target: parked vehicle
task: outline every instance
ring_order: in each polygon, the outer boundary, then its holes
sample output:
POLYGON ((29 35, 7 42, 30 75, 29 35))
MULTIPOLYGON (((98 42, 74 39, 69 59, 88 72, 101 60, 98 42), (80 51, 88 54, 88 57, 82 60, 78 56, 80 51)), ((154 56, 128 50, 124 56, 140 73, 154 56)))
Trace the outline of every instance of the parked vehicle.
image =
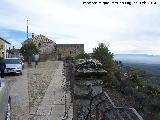
POLYGON ((3 81, 1 81, 0 90, 0 120, 11 120, 11 97, 9 95, 8 87, 8 83, 3 81))
POLYGON ((18 58, 6 58, 5 63, 6 61, 6 66, 5 73, 14 73, 20 75, 18 74, 22 75, 22 71, 23 67, 22 61, 18 58))

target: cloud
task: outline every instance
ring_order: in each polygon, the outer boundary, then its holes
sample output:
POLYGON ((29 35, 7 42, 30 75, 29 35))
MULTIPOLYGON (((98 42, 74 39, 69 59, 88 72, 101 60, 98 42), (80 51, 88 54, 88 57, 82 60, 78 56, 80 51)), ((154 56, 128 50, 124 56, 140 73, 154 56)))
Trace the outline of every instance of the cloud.
POLYGON ((11 46, 16 46, 16 48, 20 48, 21 46, 21 42, 18 40, 12 39, 8 39, 8 42, 12 43, 11 44, 11 46))
POLYGON ((8 38, 10 35, 9 31, 5 31, 7 30, 0 29, 0 35, 3 39, 4 36, 4 38, 8 38))
MULTIPOLYGON (((127 52, 127 51, 134 54, 135 50, 144 51, 149 54, 150 54, 149 50, 157 54, 160 54, 159 51, 160 41, 159 43, 160 21, 159 12, 160 8, 156 5, 134 5, 130 6, 120 5, 83 5, 81 0, 68 0, 67 2, 64 0, 59 1, 57 0, 20 0, 1 0, 0 13, 0 28, 6 28, 14 30, 22 31, 26 32, 26 19, 29 18, 29 32, 33 32, 36 34, 42 34, 49 37, 49 38, 53 38, 56 43, 85 43, 85 49, 87 52, 91 52, 93 47, 97 46, 99 42, 103 42, 107 44, 112 52, 118 53, 121 52, 127 52)), ((16 42, 20 42, 17 39, 16 42)))

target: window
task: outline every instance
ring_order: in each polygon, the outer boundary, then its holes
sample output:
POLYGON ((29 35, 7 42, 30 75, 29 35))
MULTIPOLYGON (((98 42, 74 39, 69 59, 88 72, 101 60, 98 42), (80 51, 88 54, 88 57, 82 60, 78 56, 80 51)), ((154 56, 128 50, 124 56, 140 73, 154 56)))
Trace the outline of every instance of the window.
POLYGON ((20 64, 20 60, 18 59, 6 59, 5 63, 6 61, 6 64, 20 64))
POLYGON ((39 42, 38 47, 41 47, 41 43, 40 44, 39 42))
POLYGON ((3 49, 3 45, 1 45, 1 49, 3 49))

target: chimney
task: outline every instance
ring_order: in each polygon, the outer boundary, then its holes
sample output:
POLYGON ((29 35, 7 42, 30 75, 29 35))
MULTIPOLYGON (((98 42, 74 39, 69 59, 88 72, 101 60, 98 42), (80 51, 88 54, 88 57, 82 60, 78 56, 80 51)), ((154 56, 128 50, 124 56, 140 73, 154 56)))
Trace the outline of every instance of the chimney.
POLYGON ((34 33, 32 33, 32 38, 34 38, 34 33))

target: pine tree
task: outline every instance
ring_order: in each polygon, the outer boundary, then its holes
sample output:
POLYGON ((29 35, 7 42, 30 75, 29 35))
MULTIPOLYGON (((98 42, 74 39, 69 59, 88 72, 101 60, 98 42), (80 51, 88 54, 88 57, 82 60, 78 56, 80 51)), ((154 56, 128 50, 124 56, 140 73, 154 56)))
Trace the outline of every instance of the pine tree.
POLYGON ((75 55, 75 59, 89 59, 90 57, 87 53, 83 52, 79 53, 76 57, 75 55))
POLYGON ((115 75, 114 75, 116 67, 114 66, 116 65, 114 60, 113 57, 114 59, 113 53, 110 52, 108 48, 104 43, 100 43, 98 47, 96 48, 94 48, 92 56, 92 58, 99 60, 99 62, 101 62, 103 66, 103 70, 104 68, 107 72, 107 80, 112 82, 115 78, 115 75))

